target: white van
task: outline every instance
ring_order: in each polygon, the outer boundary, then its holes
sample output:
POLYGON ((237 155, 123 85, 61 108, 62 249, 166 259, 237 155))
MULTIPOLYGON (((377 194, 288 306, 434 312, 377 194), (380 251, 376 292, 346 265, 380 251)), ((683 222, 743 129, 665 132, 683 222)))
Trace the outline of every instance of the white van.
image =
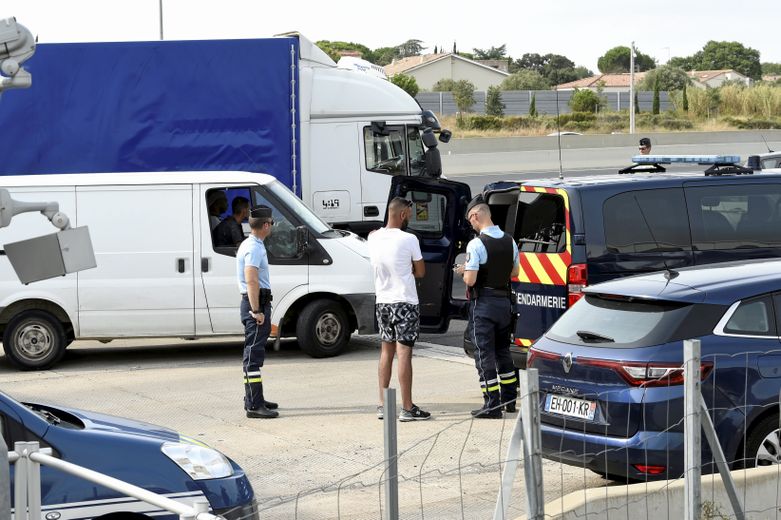
MULTIPOLYGON (((281 183, 265 174, 220 171, 216 172, 121 173, 3 176, 2 183, 17 201, 57 201, 74 226, 88 226, 98 268, 28 285, 20 284, 8 260, 0 252, 0 327, 6 357, 21 369, 46 369, 60 360, 68 344, 77 338, 105 340, 133 337, 174 337, 195 338, 242 334, 235 263, 235 247, 218 247, 213 242, 207 203, 225 195, 228 209, 220 217, 229 219, 231 200, 245 196, 252 206, 264 204, 273 208, 274 229, 266 241, 273 294, 272 337, 296 336, 303 351, 317 358, 340 354, 353 332, 372 333, 375 329, 373 312, 374 290, 366 242, 352 233, 331 229, 281 183)), ((0 230, 0 245, 53 232, 50 223, 40 215, 29 213, 16 216, 11 226, 0 230)))

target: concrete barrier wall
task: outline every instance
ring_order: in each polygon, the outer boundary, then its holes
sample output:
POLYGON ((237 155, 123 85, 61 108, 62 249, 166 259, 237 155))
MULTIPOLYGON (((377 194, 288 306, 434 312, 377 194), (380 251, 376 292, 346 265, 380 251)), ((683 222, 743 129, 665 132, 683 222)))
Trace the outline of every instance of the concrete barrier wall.
MULTIPOLYGON (((599 520, 611 518, 652 518, 656 520, 676 520, 684 517, 684 479, 638 484, 626 486, 615 486, 577 491, 546 504, 545 509, 546 519, 565 520, 599 520)), ((733 471, 732 475, 737 487, 738 495, 748 519, 778 518, 781 498, 781 465, 733 471)), ((719 475, 709 475, 702 478, 703 519, 735 518, 728 497, 719 475)), ((525 516, 518 520, 526 520, 525 516)))

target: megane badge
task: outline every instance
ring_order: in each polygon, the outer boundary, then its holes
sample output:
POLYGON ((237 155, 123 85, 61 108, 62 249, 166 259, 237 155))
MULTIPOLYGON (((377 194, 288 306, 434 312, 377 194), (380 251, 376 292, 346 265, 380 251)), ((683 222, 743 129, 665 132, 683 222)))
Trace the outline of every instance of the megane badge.
POLYGON ((562 365, 564 370, 567 375, 570 371, 572 367, 573 361, 572 353, 568 353, 562 357, 562 365))

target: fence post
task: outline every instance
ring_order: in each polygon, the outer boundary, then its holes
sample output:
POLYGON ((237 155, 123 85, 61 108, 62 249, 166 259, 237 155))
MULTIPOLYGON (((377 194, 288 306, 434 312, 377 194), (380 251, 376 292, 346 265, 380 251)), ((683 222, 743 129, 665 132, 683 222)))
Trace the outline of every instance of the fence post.
POLYGON ((541 437, 541 424, 538 369, 527 369, 520 372, 521 413, 523 428, 523 435, 524 469, 527 506, 527 520, 543 520, 545 515, 544 506, 541 437))
POLYGON ((28 442, 27 446, 29 463, 27 467, 28 473, 28 498, 29 518, 37 520, 41 518, 41 491, 40 468, 40 464, 29 458, 29 454, 40 451, 38 442, 28 442))
POLYGON ((10 509, 10 477, 8 449, 7 445, 0 431, 0 520, 10 520, 11 516, 10 509))
POLYGON ((444 115, 443 110, 443 92, 440 91, 439 94, 439 112, 440 116, 443 116, 444 115))
MULTIPOLYGON (((502 520, 506 519, 511 499, 513 485, 521 452, 521 443, 523 439, 523 423, 522 418, 523 414, 519 413, 512 432, 508 448, 501 480, 501 484, 495 507, 493 518, 495 520, 502 520)), ((522 394, 521 399, 524 398, 522 394)))
POLYGON ((684 520, 700 520, 701 516, 701 431, 702 425, 700 413, 701 389, 701 363, 700 359, 701 345, 700 340, 684 340, 684 453, 685 461, 684 488, 685 492, 684 513, 684 520))
POLYGON ((28 472, 29 460, 26 456, 25 451, 27 444, 26 442, 16 442, 14 446, 14 450, 19 456, 15 464, 14 483, 14 516, 15 520, 23 520, 27 518, 27 501, 28 493, 27 489, 28 479, 28 472))
POLYGON ((385 388, 384 393, 383 427, 384 433, 384 455, 386 467, 385 494, 386 501, 385 514, 385 520, 399 520, 398 491, 397 446, 397 426, 396 391, 392 388, 385 388))

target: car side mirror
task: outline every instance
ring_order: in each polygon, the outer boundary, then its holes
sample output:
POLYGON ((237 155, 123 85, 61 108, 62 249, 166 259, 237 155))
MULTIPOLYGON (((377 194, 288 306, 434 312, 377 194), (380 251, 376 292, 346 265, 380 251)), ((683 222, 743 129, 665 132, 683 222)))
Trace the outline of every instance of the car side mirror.
POLYGON ((301 257, 308 251, 309 247, 309 233, 308 229, 304 226, 298 226, 296 229, 296 246, 297 256, 301 257))
POLYGON ((756 171, 761 169, 760 157, 757 155, 752 155, 748 157, 747 163, 747 167, 752 169, 752 170, 756 171))
POLYGON ((442 129, 439 135, 439 141, 446 144, 450 141, 452 136, 452 132, 451 131, 446 129, 442 129))

